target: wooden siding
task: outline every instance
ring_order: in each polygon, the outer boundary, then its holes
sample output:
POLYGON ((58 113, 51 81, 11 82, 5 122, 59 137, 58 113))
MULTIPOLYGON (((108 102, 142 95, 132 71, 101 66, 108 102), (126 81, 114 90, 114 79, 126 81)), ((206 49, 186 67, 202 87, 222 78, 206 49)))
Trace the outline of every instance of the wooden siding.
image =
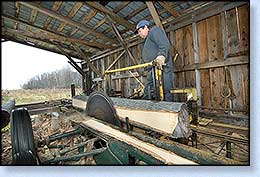
MULTIPOLYGON (((232 57, 248 55, 248 25, 248 6, 244 5, 223 12, 196 22, 197 30, 198 52, 198 64, 205 64, 214 61, 219 61, 232 60, 232 57)), ((224 108, 247 109, 249 102, 249 93, 248 86, 249 82, 248 67, 248 63, 242 63, 232 66, 218 66, 210 65, 204 69, 199 69, 201 86, 201 100, 202 106, 218 108, 224 108), (229 98, 223 98, 224 92, 227 87, 233 92, 229 98), (228 104, 226 104, 225 99, 229 99, 228 104), (231 78, 231 84, 227 82, 231 78)), ((196 87, 195 69, 182 71, 182 68, 195 64, 194 57, 194 50, 192 24, 183 27, 166 33, 170 41, 171 45, 174 45, 180 55, 174 63, 175 72, 174 79, 174 88, 183 88, 196 87)), ((123 97, 128 97, 133 93, 133 89, 139 87, 138 82, 132 77, 127 78, 113 79, 109 88, 123 92, 123 97)), ((95 67, 98 64, 97 68, 102 68, 100 60, 104 60, 104 68, 106 69, 117 57, 122 51, 122 49, 113 54, 104 57, 98 60, 100 62, 94 62, 95 67)), ((124 53, 122 57, 111 69, 121 68, 132 65, 132 63, 127 53, 124 53)), ((140 43, 128 48, 138 63, 142 63, 141 58, 141 53, 142 43, 140 43)), ((174 101, 185 101, 186 97, 180 94, 176 94, 174 97, 174 101)), ((122 72, 120 73, 112 73, 111 75, 130 75, 129 72, 122 72)), ((145 77, 136 77, 142 81, 145 81, 145 77)), ((173 58, 175 53, 171 53, 173 58)))

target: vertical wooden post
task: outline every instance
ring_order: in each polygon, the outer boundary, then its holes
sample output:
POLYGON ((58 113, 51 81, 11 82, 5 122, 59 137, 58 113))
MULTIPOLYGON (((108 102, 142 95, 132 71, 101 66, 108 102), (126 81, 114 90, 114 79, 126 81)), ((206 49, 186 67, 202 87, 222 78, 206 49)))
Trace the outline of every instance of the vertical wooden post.
POLYGON ((71 84, 71 97, 72 99, 75 95, 75 84, 71 84))
MULTIPOLYGON (((197 29, 197 25, 194 21, 194 23, 192 23, 193 38, 194 54, 194 60, 195 64, 198 63, 199 63, 198 46, 197 29)), ((195 81, 196 87, 198 100, 197 101, 198 105, 201 106, 201 88, 200 75, 200 71, 197 69, 195 69, 195 73, 196 83, 195 81)))
POLYGON ((228 158, 232 158, 231 149, 231 142, 227 141, 226 144, 226 157, 228 158))

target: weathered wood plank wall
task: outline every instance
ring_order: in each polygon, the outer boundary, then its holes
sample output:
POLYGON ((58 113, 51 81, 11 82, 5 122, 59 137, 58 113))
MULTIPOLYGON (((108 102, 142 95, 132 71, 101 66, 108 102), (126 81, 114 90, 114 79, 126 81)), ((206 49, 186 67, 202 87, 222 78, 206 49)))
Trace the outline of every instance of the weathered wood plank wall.
MULTIPOLYGON (((194 22, 197 30, 198 60, 198 64, 203 64, 214 61, 233 60, 229 57, 248 55, 248 5, 242 5, 202 20, 194 22)), ((202 106, 218 108, 225 108, 247 109, 249 104, 248 99, 249 95, 248 84, 249 79, 248 72, 248 63, 231 66, 227 66, 215 67, 213 64, 208 66, 207 68, 199 69, 200 79, 201 101, 202 106), (230 96, 227 98, 223 97, 225 96, 230 96)), ((193 41, 194 33, 192 24, 187 24, 189 25, 167 32, 167 35, 170 40, 171 44, 175 46, 179 54, 179 56, 174 64, 175 69, 174 84, 174 88, 183 88, 196 87, 195 69, 182 71, 182 68, 193 65, 195 64, 194 55, 194 46, 193 41)), ((133 89, 139 86, 138 82, 132 77, 120 77, 124 75, 131 76, 129 72, 114 73, 110 75, 117 76, 112 79, 110 87, 116 90, 122 91, 122 96, 127 97, 133 93, 133 89)), ((116 58, 122 51, 121 50, 113 54, 104 57, 94 62, 95 66, 103 72, 116 58), (104 60, 104 67, 102 67, 101 60, 104 60)), ((124 53, 117 63, 111 69, 120 68, 133 65, 127 53, 124 53)), ((142 63, 141 58, 141 51, 142 45, 140 43, 129 48, 134 57, 138 63, 142 63)), ((174 101, 185 101, 185 97, 182 95, 174 95, 174 101)), ((142 76, 136 77, 142 81, 145 81, 145 77, 142 76)))

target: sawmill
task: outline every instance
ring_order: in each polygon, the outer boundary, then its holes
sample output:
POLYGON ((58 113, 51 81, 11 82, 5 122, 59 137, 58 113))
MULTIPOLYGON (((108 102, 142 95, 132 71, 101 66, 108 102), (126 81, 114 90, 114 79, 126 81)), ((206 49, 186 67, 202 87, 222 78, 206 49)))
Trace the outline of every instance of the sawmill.
MULTIPOLYGON (((250 165, 249 138, 250 125, 249 104, 249 1, 32 1, 1 1, 1 43, 11 41, 62 55, 68 62, 82 77, 82 92, 75 95, 75 85, 71 84, 71 99, 66 99, 19 105, 15 104, 15 100, 10 100, 1 106, 1 129, 10 126, 12 157, 12 165, 74 165, 76 160, 81 165, 246 165, 250 165), (57 131, 43 138, 36 138, 36 127, 31 124, 39 121, 36 116, 49 113, 52 122, 59 121, 59 114, 70 123, 67 131, 57 131), (158 43, 159 47, 151 45, 151 50, 146 50, 149 43, 158 43), (42 159, 42 149, 51 153, 42 159), (164 46, 161 35, 168 41, 164 46), (147 36, 143 37, 143 30, 147 30, 147 36), (157 54, 148 61, 146 57, 157 54), (171 63, 172 69, 167 69, 171 63), (67 144, 60 144, 63 140, 67 144)), ((40 122, 38 127, 46 125, 40 122)))

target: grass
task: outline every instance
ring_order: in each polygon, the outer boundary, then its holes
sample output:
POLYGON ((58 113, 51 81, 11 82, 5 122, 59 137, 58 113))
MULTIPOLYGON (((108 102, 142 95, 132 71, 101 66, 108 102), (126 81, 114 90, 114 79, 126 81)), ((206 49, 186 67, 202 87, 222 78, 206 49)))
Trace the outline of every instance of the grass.
MULTIPOLYGON (((59 99, 64 98, 70 99, 71 97, 71 90, 69 89, 37 89, 29 90, 19 89, 17 90, 2 90, 2 98, 1 103, 4 103, 10 99, 15 99, 15 103, 16 105, 23 104, 33 103, 59 99)), ((76 95, 83 93, 81 89, 76 89, 76 95)))

